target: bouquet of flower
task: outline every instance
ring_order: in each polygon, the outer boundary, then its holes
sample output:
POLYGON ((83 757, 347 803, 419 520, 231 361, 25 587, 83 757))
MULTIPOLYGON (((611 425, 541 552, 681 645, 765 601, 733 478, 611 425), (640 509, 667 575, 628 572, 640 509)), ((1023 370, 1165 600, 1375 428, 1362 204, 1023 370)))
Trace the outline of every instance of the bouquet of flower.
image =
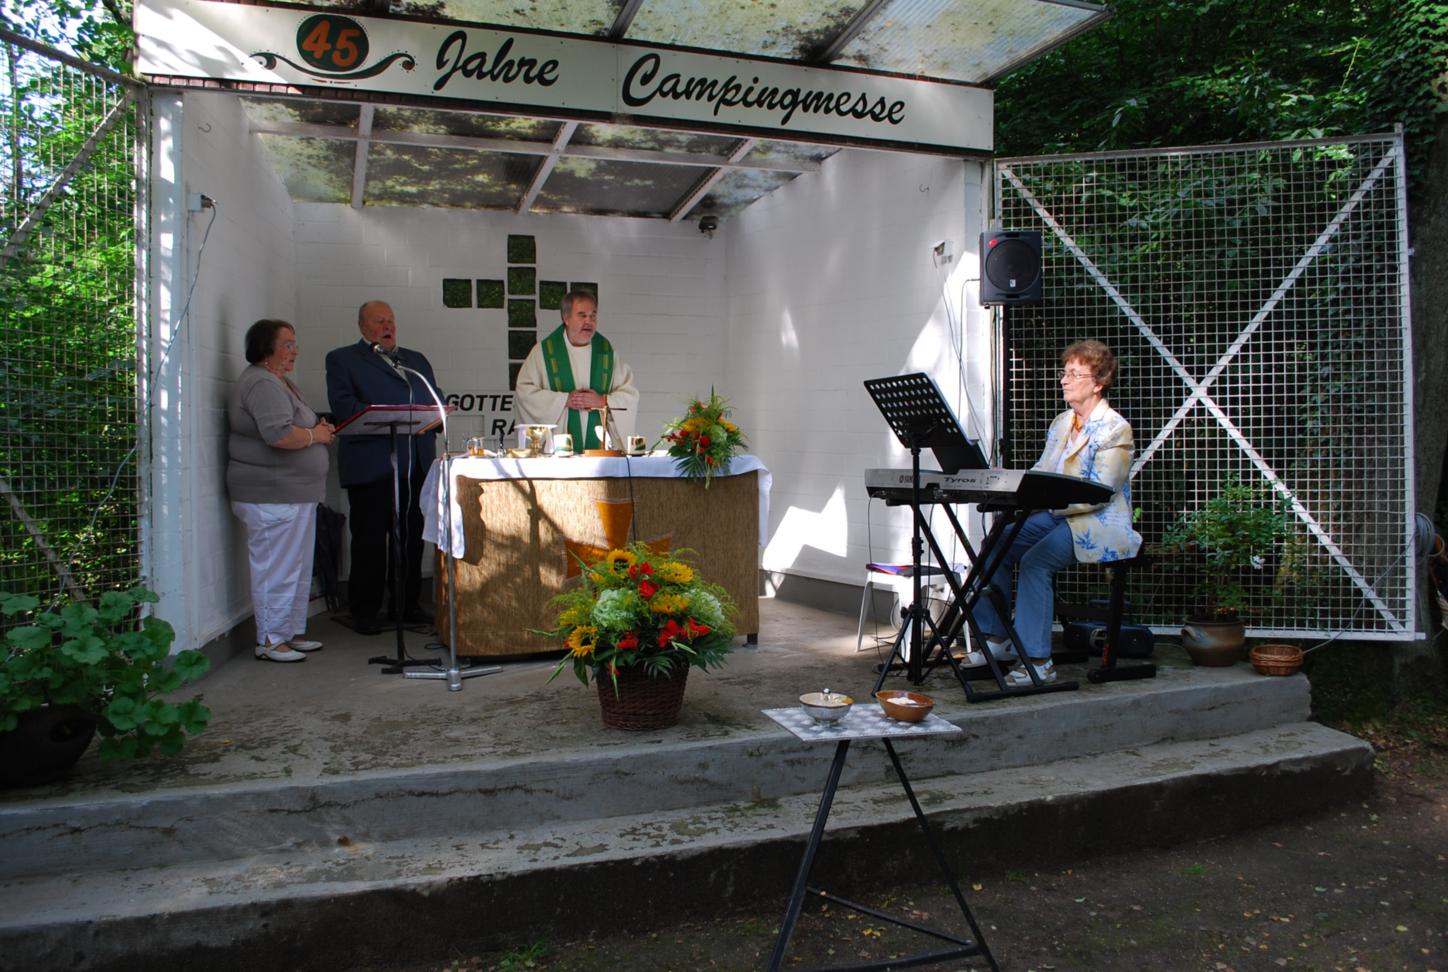
POLYGON ((679 665, 706 670, 721 665, 732 646, 734 605, 723 587, 700 580, 692 566, 675 556, 655 552, 643 542, 612 550, 600 561, 584 568, 580 587, 553 598, 560 611, 556 628, 546 634, 561 640, 569 651, 549 678, 554 678, 571 662, 579 680, 588 685, 590 673, 613 680, 616 689, 618 669, 637 665, 653 678, 666 675, 679 665))
POLYGON ((691 400, 685 416, 668 424, 662 441, 668 442, 668 454, 675 458, 677 467, 684 476, 694 479, 702 479, 707 488, 715 475, 727 475, 731 459, 741 452, 746 443, 743 432, 727 418, 734 411, 727 401, 716 394, 712 391, 706 401, 691 400))

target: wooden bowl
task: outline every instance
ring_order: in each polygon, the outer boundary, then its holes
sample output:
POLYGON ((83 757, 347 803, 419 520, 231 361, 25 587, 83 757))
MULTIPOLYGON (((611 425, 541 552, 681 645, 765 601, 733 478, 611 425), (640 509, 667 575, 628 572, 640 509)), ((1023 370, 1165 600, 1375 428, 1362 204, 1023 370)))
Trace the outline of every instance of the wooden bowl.
POLYGON ((1264 644, 1253 648, 1250 652, 1249 658, 1254 668, 1261 674, 1271 676, 1287 676, 1296 673, 1303 663, 1304 653, 1301 649, 1291 645, 1281 644, 1264 644))
POLYGON ((918 693, 902 690, 883 690, 874 694, 887 717, 904 722, 918 722, 923 720, 931 711, 935 703, 931 697, 918 693))

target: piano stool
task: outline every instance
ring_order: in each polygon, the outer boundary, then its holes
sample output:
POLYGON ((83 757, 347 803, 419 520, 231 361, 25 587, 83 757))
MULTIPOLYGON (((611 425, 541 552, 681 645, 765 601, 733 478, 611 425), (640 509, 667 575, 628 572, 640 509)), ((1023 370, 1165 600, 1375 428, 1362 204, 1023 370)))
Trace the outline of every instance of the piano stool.
MULTIPOLYGON (((1105 612, 1097 605, 1056 601, 1056 612, 1063 625, 1074 619, 1098 620, 1106 622, 1106 638, 1101 665, 1088 670, 1087 679, 1093 683, 1155 677, 1157 667, 1150 662, 1119 666, 1115 648, 1119 642, 1125 607, 1125 591, 1128 573, 1133 570, 1148 567, 1151 562, 1150 554, 1138 553, 1135 557, 1097 564, 1109 574, 1109 600, 1105 612)), ((1064 663, 1085 660, 1074 653, 1069 655, 1059 654, 1055 656, 1064 663)))
MULTIPOLYGON (((872 562, 866 564, 864 585, 860 606, 857 630, 857 651, 863 650, 863 629, 867 614, 872 604, 872 591, 875 586, 887 586, 895 591, 902 606, 913 602, 913 587, 914 569, 911 563, 896 564, 872 562)), ((923 584, 923 590, 935 592, 938 599, 949 600, 949 585, 942 580, 933 584, 923 584)), ((920 570, 922 579, 929 577, 944 577, 946 568, 926 564, 920 570)), ((963 579, 964 571, 958 564, 955 570, 957 584, 963 579)))

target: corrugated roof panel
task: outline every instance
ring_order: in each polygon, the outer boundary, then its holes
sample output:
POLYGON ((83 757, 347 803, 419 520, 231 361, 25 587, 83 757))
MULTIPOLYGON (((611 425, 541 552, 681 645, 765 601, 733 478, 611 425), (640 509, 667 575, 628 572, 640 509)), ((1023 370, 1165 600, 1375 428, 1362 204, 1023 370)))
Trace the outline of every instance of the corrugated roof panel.
POLYGON ((693 218, 706 213, 711 213, 722 219, 737 214, 759 198, 772 192, 797 177, 791 173, 763 170, 733 170, 722 177, 693 209, 689 218, 693 218))
POLYGON ((627 39, 650 43, 682 45, 732 53, 793 59, 810 54, 828 44, 851 21, 864 4, 864 0, 825 3, 818 0, 772 0, 768 2, 743 2, 721 3, 716 0, 644 0, 626 35, 627 39))
POLYGON ((558 162, 533 206, 534 211, 653 217, 665 217, 682 196, 697 182, 703 170, 693 167, 642 164, 579 158, 562 158, 558 162))
POLYGON ((393 0, 391 10, 395 13, 421 17, 450 19, 523 28, 539 28, 588 35, 605 35, 613 25, 624 0, 516 0, 509 2, 494 0, 393 0))
POLYGON ((299 138, 261 134, 259 138, 273 162, 274 168, 286 187, 289 195, 294 201, 322 203, 349 203, 351 198, 352 175, 355 151, 353 142, 329 139, 299 138))
POLYGON ((839 146, 834 146, 775 141, 761 141, 744 157, 744 161, 772 161, 807 162, 818 163, 840 151, 839 146))
POLYGON ((550 143, 560 126, 559 122, 534 118, 491 115, 468 112, 378 106, 372 127, 375 132, 415 132, 550 143))
POLYGON ((723 156, 731 152, 740 140, 736 136, 712 135, 606 124, 581 124, 570 140, 570 144, 604 146, 631 149, 723 156))
POLYGON ((359 105, 333 101, 308 101, 296 99, 261 98, 244 96, 240 99, 244 111, 253 127, 266 127, 290 124, 315 124, 339 126, 355 129, 359 114, 359 105))
POLYGON ((536 157, 395 145, 373 144, 370 149, 364 204, 473 208, 478 209, 510 209, 516 205, 538 165, 536 157))
POLYGON ((1106 14, 1106 8, 1078 2, 1042 2, 1038 0, 976 0, 970 4, 957 0, 890 0, 843 50, 835 63, 856 67, 970 82, 984 82, 1032 53, 1059 42, 1061 37, 1106 14))

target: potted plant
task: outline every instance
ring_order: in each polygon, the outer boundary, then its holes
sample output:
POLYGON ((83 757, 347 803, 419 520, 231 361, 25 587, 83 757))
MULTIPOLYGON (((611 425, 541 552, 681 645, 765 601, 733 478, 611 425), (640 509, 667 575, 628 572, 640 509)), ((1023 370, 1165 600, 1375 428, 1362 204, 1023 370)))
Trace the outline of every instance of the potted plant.
POLYGON ((579 587, 553 598, 559 612, 554 630, 544 633, 561 641, 568 650, 551 675, 550 681, 571 664, 578 679, 587 686, 591 677, 597 686, 604 725, 627 729, 661 729, 677 721, 689 669, 707 670, 721 665, 732 648, 734 607, 723 587, 699 579, 694 568, 679 556, 657 551, 642 542, 611 550, 594 564, 584 564, 579 587))
POLYGON ((1183 512, 1162 539, 1165 551, 1183 556, 1201 572, 1196 591, 1196 608, 1189 616, 1182 633, 1184 647, 1198 665, 1230 665, 1239 660, 1246 637, 1242 615, 1248 607, 1248 590, 1278 557, 1279 549, 1288 536, 1291 516, 1289 500, 1233 477, 1227 480, 1220 492, 1198 509, 1183 512))
POLYGON ((743 432, 728 419, 734 409, 712 390, 707 400, 694 399, 688 405, 685 415, 667 424, 661 442, 667 443, 668 454, 676 460, 676 468, 688 479, 702 480, 707 489, 715 475, 727 475, 732 458, 742 452, 746 443, 743 432))
POLYGON ((179 752, 187 736, 203 730, 211 715, 198 696, 188 701, 172 702, 163 697, 204 674, 210 663, 200 652, 189 650, 169 656, 175 630, 165 621, 152 616, 140 617, 140 605, 157 601, 155 593, 139 588, 104 593, 97 602, 69 601, 40 611, 37 598, 0 592, 0 613, 6 625, 0 662, 0 782, 19 783, 38 781, 76 762, 97 731, 101 737, 99 753, 103 758, 139 758, 157 750, 168 755, 179 752))

